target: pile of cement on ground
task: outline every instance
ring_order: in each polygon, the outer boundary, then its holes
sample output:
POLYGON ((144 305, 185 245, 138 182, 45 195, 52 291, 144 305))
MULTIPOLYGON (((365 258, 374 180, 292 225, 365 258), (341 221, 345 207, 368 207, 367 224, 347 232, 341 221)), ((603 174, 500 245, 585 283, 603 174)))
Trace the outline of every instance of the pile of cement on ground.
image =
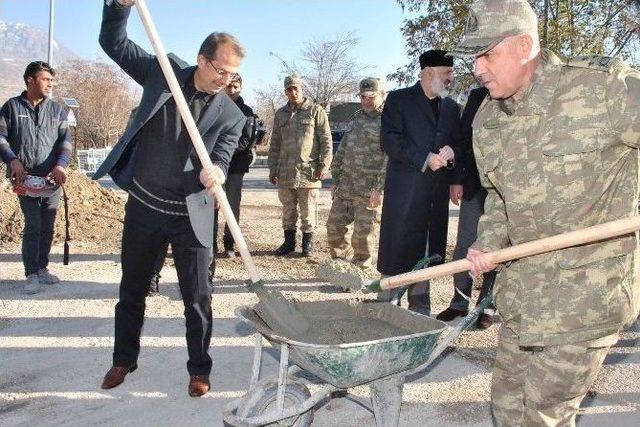
MULTIPOLYGON (((124 200, 113 191, 102 188, 99 184, 76 170, 69 170, 69 174, 65 188, 68 199, 70 230, 72 240, 94 243, 99 246, 119 247, 122 230, 122 222, 124 215, 124 200)), ((21 241, 24 224, 24 219, 20 209, 17 196, 13 193, 8 179, 4 178, 5 173, 4 168, 0 168, 0 232, 0 243, 4 244, 17 243, 21 241)), ((64 207, 61 199, 56 220, 54 242, 64 241, 65 236, 64 207)))

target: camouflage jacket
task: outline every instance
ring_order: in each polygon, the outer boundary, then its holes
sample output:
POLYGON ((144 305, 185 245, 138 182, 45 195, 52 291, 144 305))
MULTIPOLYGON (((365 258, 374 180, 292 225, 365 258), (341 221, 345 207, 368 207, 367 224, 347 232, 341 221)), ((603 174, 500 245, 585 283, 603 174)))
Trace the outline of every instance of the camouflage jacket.
POLYGON ((379 110, 368 113, 361 110, 354 114, 350 124, 350 128, 344 135, 332 165, 332 176, 333 184, 337 187, 336 194, 346 198, 359 197, 370 197, 373 190, 382 191, 384 184, 385 173, 387 158, 380 145, 380 132, 382 105, 379 110))
MULTIPOLYGON (((486 99, 473 121, 473 144, 481 180, 488 193, 474 248, 489 251, 634 215, 638 206, 638 146, 640 142, 640 74, 616 59, 601 57, 581 58, 565 64, 551 52, 543 50, 541 62, 522 101, 486 99)), ((629 321, 638 298, 638 282, 633 283, 631 271, 632 254, 637 247, 635 235, 562 250, 514 262, 501 269, 495 290, 497 306, 506 321, 513 320, 518 326, 521 345, 543 345, 587 341, 615 334, 623 323, 629 321)))
POLYGON ((282 188, 321 188, 321 182, 315 178, 317 171, 327 172, 332 162, 332 141, 327 114, 321 106, 307 99, 297 108, 293 107, 288 103, 277 111, 275 115, 268 159, 270 173, 276 175, 278 179, 278 186, 282 188))

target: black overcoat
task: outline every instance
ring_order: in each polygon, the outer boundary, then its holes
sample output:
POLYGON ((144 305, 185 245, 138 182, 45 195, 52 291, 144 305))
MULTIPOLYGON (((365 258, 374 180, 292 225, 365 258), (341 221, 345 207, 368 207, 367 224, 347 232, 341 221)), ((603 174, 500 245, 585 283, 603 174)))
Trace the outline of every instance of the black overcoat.
POLYGON ((389 157, 385 183, 377 267, 380 273, 387 275, 399 274, 411 270, 416 262, 424 256, 428 232, 430 236, 430 251, 444 254, 448 216, 448 198, 449 172, 445 169, 434 172, 427 168, 423 173, 422 169, 429 153, 437 153, 442 146, 449 145, 455 149, 451 141, 453 131, 458 128, 460 114, 458 105, 451 98, 443 98, 440 104, 439 119, 437 123, 432 109, 421 86, 417 84, 411 87, 390 92, 385 103, 381 120, 381 147, 389 157))

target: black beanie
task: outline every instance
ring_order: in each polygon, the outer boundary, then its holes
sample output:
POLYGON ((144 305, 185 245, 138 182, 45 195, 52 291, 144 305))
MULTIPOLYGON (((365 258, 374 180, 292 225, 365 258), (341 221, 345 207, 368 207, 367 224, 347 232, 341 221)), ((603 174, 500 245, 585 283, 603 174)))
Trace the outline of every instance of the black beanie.
POLYGON ((452 67, 453 65, 453 57, 446 56, 447 52, 443 50, 435 49, 433 50, 429 50, 421 54, 419 58, 420 68, 423 69, 426 67, 435 67, 439 66, 452 67))

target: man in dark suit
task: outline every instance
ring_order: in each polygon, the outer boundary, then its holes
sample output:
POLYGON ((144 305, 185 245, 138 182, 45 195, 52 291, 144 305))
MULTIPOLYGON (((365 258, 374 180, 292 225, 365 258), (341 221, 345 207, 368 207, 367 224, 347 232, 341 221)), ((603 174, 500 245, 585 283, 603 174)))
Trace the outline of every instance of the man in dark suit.
MULTIPOLYGON (((482 87, 471 90, 462 115, 460 127, 455 138, 454 145, 458 154, 450 192, 451 201, 456 205, 460 204, 460 208, 457 239, 453 257, 453 261, 464 259, 469 248, 476 240, 479 219, 484 211, 484 203, 487 192, 481 185, 472 145, 472 123, 478 109, 487 95, 488 90, 482 87)), ((437 320, 450 321, 460 316, 466 316, 472 291, 473 279, 467 272, 454 274, 454 295, 449 307, 436 316, 437 320)), ((483 281, 478 302, 491 293, 496 275, 495 270, 483 274, 483 281)), ((481 313, 475 325, 480 329, 485 329, 492 325, 493 321, 489 313, 481 313)))
MULTIPOLYGON (((226 180, 224 188, 236 220, 239 222, 240 218, 240 208, 242 195, 243 177, 249 171, 249 167, 253 161, 253 147, 258 141, 258 137, 256 125, 257 121, 257 117, 252 108, 247 105, 240 94, 242 89, 242 78, 238 74, 229 84, 226 88, 226 92, 247 118, 247 120, 238 143, 238 146, 232 157, 228 171, 228 179, 226 180)), ((234 240, 228 225, 225 225, 223 237, 223 246, 224 250, 223 255, 230 257, 235 257, 234 246, 234 240)), ((217 221, 214 233, 214 238, 217 238, 217 221)))
MULTIPOLYGON (((452 133, 459 125, 459 109, 457 103, 445 95, 453 77, 453 61, 443 50, 431 50, 422 54, 419 59, 421 68, 420 81, 413 86, 389 93, 382 115, 381 124, 381 145, 389 159, 386 176, 382 214, 378 263, 378 271, 386 276, 408 272, 425 254, 445 256, 448 215, 449 178, 448 163, 453 164, 454 154, 449 142, 452 133)), ((413 284, 409 289, 409 309, 423 314, 430 315, 429 283, 413 284)), ((388 294, 379 297, 399 303, 388 294)))
POLYGON ((196 155, 183 122, 156 58, 127 38, 126 23, 134 0, 106 0, 103 10, 100 43, 105 52, 143 88, 142 100, 132 122, 95 175, 94 180, 108 172, 116 184, 129 193, 125 214, 122 242, 122 276, 118 302, 115 309, 115 338, 112 367, 104 377, 102 388, 109 389, 122 383, 128 373, 136 369, 140 346, 140 335, 144 317, 144 301, 158 253, 167 241, 171 244, 185 309, 187 346, 189 357, 187 367, 190 377, 188 391, 191 396, 201 396, 210 389, 209 374, 213 363, 208 353, 211 334, 211 291, 208 279, 208 270, 213 239, 214 200, 210 194, 213 185, 222 183, 245 122, 245 117, 223 90, 238 70, 244 53, 235 37, 222 33, 213 33, 204 40, 197 56, 197 66, 191 66, 172 56, 170 60, 206 148, 214 165, 203 169, 196 155))

